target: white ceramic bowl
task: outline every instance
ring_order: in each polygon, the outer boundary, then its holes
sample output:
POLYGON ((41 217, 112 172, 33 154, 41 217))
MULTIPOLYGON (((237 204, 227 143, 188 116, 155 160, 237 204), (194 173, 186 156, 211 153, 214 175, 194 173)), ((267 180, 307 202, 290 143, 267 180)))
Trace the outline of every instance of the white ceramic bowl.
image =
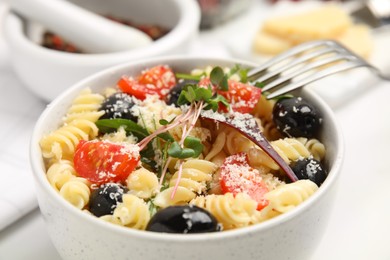
POLYGON ((60 93, 76 82, 95 72, 120 63, 133 61, 137 59, 162 55, 183 54, 187 52, 192 42, 198 34, 201 16, 200 8, 195 0, 144 0, 140 1, 134 0, 114 0, 110 1, 82 0, 70 0, 99 14, 108 14, 139 23, 160 25, 172 29, 169 33, 149 46, 121 52, 100 54, 73 54, 56 51, 41 47, 38 43, 42 33, 42 26, 24 20, 12 12, 7 13, 4 22, 4 33, 10 49, 12 62, 15 71, 25 85, 36 95, 48 101, 52 100, 60 93))
POLYGON ((99 92, 108 86, 113 86, 122 75, 136 75, 144 69, 160 64, 169 64, 174 70, 189 71, 194 68, 201 68, 207 65, 216 65, 233 67, 236 63, 251 66, 255 64, 232 60, 180 57, 165 58, 146 60, 122 65, 111 68, 87 78, 73 86, 53 101, 43 113, 36 124, 32 137, 30 154, 40 209, 46 222, 48 230, 55 246, 64 259, 135 259, 139 260, 162 259, 221 259, 225 260, 234 259, 278 259, 307 259, 320 241, 326 227, 332 206, 335 202, 334 197, 337 187, 337 182, 343 158, 343 139, 333 114, 329 107, 316 95, 309 90, 305 89, 296 93, 307 98, 320 109, 324 119, 320 139, 327 146, 327 152, 325 164, 329 171, 329 176, 314 195, 293 210, 282 215, 257 225, 229 231, 188 235, 176 234, 168 234, 134 230, 107 223, 76 208, 66 201, 52 188, 47 179, 39 143, 42 136, 58 127, 61 119, 80 90, 90 86, 94 92, 99 92))

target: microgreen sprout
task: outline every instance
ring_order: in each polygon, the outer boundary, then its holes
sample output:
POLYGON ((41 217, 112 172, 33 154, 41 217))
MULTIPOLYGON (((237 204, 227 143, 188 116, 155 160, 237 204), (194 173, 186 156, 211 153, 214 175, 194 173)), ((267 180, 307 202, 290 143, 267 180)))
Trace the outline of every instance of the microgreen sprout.
POLYGON ((235 74, 237 74, 240 78, 240 82, 245 83, 249 82, 248 81, 248 77, 247 76, 249 69, 247 68, 240 68, 242 67, 238 64, 237 64, 231 69, 230 70, 228 74, 228 77, 230 77, 235 74))
POLYGON ((221 67, 214 67, 210 73, 210 80, 212 84, 216 85, 218 89, 225 91, 229 90, 228 89, 228 79, 229 75, 225 74, 221 67))

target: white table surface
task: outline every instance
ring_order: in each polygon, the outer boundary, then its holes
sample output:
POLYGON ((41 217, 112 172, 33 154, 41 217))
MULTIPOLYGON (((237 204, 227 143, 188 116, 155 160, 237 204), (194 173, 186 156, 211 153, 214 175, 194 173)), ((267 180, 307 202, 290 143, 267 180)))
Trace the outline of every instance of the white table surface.
MULTIPOLYGON (((363 92, 334 109, 336 115, 342 127, 344 133, 346 148, 345 160, 340 181, 339 190, 334 207, 331 211, 331 219, 321 242, 312 259, 316 260, 343 259, 363 260, 367 259, 384 260, 390 259, 390 242, 388 238, 390 233, 390 172, 389 168, 390 126, 390 82, 373 81, 368 91, 363 92)), ((0 132, 3 137, 0 141, 0 190, 7 186, 4 176, 8 174, 20 174, 21 193, 24 188, 33 189, 29 172, 27 152, 29 136, 35 121, 45 106, 43 102, 31 95, 23 86, 10 67, 9 55, 2 36, 0 36, 0 86, 1 90, 0 101, 0 132), (23 100, 22 104, 14 105, 17 100, 23 100)), ((50 240, 42 216, 37 208, 21 219, 0 232, 0 259, 46 259, 55 260, 60 258, 50 240)), ((199 53, 229 57, 229 52, 221 42, 228 37, 221 28, 210 31, 202 32, 198 41, 193 44, 192 53, 199 53)), ((383 57, 390 60, 390 53, 383 53, 383 57)), ((32 198, 32 207, 36 201, 32 198)))

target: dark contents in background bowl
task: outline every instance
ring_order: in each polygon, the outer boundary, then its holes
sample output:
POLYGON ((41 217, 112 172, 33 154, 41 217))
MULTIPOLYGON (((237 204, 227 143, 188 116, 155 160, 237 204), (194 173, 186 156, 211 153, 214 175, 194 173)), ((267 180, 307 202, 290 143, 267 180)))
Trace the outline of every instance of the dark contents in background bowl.
MULTIPOLYGON (((43 35, 42 44, 40 44, 44 47, 55 50, 60 51, 74 53, 85 53, 77 47, 71 43, 66 41, 56 34, 49 31, 46 31, 43 35)), ((148 35, 154 41, 158 40, 169 32, 169 29, 157 25, 149 24, 137 24, 131 21, 124 19, 117 18, 110 16, 104 16, 107 18, 122 24, 136 28, 148 35)))

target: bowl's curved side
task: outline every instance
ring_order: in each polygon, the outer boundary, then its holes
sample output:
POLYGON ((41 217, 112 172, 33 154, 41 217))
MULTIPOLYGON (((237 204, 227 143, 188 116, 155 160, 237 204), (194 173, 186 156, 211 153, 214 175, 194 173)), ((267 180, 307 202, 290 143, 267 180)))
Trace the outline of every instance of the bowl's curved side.
POLYGON ((179 235, 148 232, 128 229, 110 224, 75 208, 60 197, 50 185, 46 178, 45 170, 39 145, 39 140, 50 131, 56 129, 74 97, 85 87, 90 87, 97 92, 102 91, 105 87, 113 85, 122 74, 134 75, 146 68, 159 64, 169 64, 174 70, 187 72, 194 68, 208 65, 231 66, 239 63, 249 67, 254 65, 243 61, 219 59, 184 57, 166 57, 125 64, 114 67, 94 75, 76 84, 53 101, 42 114, 35 127, 31 141, 30 157, 36 183, 39 204, 53 242, 64 259, 109 258, 124 259, 128 258, 139 259, 210 259, 304 259, 308 258, 319 242, 325 229, 332 205, 337 187, 336 183, 341 169, 343 154, 343 143, 341 133, 333 113, 327 105, 309 90, 302 90, 301 94, 313 100, 324 114, 324 130, 321 137, 328 148, 328 159, 327 163, 330 168, 329 176, 316 193, 294 210, 260 224, 248 227, 230 231, 192 235, 179 235))
MULTIPOLYGON (((78 81, 105 68, 122 63, 138 60, 144 58, 159 56, 163 55, 182 54, 187 53, 192 43, 198 34, 201 15, 200 8, 195 0, 170 0, 165 5, 161 5, 162 2, 157 0, 144 0, 143 2, 137 1, 139 8, 147 9, 159 2, 161 7, 158 11, 166 13, 171 19, 168 23, 175 23, 175 25, 167 35, 148 46, 134 50, 113 53, 93 54, 75 54, 51 50, 43 47, 31 40, 32 36, 28 37, 29 34, 39 32, 33 22, 26 22, 20 17, 11 11, 6 13, 4 21, 4 32, 5 38, 9 46, 12 64, 15 71, 26 87, 36 95, 48 101, 52 100, 59 94, 78 81)), ((149 11, 149 16, 153 17, 156 22, 164 22, 165 17, 149 11)), ((125 1, 115 0, 130 5, 132 1, 125 1)), ((88 0, 78 0, 78 2, 83 2, 88 0)), ((107 4, 107 0, 102 2, 107 4)), ((113 6, 112 2, 108 3, 113 6)))

